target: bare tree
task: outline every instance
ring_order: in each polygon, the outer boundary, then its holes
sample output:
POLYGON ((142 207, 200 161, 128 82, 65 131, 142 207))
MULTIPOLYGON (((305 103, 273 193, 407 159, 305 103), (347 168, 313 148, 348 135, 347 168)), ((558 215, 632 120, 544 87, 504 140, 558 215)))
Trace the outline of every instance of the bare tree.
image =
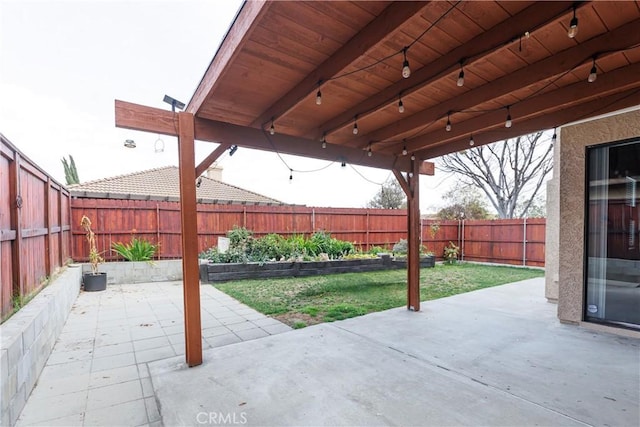
POLYGON ((382 184, 381 188, 375 196, 367 203, 366 207, 371 208, 396 209, 406 208, 406 197, 404 192, 395 178, 392 177, 382 184))
POLYGON ((525 217, 544 184, 545 178, 553 168, 553 145, 551 140, 543 137, 543 131, 532 134, 506 140, 492 144, 473 148, 441 157, 439 162, 441 167, 444 171, 455 173, 462 175, 462 181, 478 188, 486 195, 497 212, 500 218, 525 217))

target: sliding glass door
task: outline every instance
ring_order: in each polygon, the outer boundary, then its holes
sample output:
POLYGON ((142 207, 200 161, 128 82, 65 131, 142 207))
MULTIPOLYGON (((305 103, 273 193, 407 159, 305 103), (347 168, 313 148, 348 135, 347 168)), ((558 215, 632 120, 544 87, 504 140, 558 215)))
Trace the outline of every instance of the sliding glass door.
POLYGON ((587 241, 585 319, 600 322, 621 324, 629 327, 640 328, 640 246, 638 225, 640 221, 640 139, 608 145, 588 148, 587 157, 587 241))

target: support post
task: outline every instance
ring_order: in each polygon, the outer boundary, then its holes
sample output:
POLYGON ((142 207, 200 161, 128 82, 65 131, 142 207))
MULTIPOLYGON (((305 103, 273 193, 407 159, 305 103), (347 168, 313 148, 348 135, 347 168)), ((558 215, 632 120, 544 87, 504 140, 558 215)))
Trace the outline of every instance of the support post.
POLYGON ((394 169, 393 172, 404 191, 407 197, 407 220, 408 242, 407 265, 407 310, 420 311, 420 222, 419 199, 419 161, 412 160, 412 171, 405 178, 400 171, 394 169))
POLYGON ((180 203, 182 243, 183 288, 184 298, 185 340, 186 362, 189 367, 200 365, 202 361, 202 334, 201 329, 198 254, 198 242, 197 229, 195 157, 194 140, 195 133, 194 126, 194 116, 190 113, 178 113, 179 174, 180 178, 180 203))

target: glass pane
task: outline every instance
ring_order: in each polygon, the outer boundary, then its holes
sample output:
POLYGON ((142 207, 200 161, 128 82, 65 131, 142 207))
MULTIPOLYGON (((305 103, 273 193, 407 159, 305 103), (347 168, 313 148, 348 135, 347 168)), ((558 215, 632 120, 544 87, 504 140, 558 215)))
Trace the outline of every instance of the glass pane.
POLYGON ((619 323, 640 328, 640 250, 638 225, 639 221, 640 193, 640 140, 621 144, 591 148, 588 153, 587 275, 585 317, 589 320, 619 323))

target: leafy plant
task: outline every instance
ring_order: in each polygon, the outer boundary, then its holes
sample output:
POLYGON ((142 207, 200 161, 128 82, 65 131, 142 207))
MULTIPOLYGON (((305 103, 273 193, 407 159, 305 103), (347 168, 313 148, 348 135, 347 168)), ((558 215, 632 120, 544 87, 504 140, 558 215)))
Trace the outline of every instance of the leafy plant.
POLYGON ((141 238, 132 237, 131 242, 129 243, 116 242, 112 243, 112 250, 124 258, 128 261, 149 261, 153 259, 153 257, 157 251, 157 246, 146 240, 141 238))
POLYGON ((394 245, 392 251, 393 253, 406 254, 408 250, 408 243, 406 239, 402 239, 395 244, 394 245))
POLYGON ((449 265, 454 264, 456 263, 458 258, 459 252, 459 247, 452 242, 450 241, 448 245, 444 247, 443 258, 444 256, 444 263, 449 265))
POLYGON ((99 252, 98 252, 94 233, 91 228, 91 221, 87 216, 83 215, 80 224, 85 231, 87 240, 89 247, 89 261, 91 265, 92 274, 98 274, 98 264, 104 262, 104 260, 99 252))

